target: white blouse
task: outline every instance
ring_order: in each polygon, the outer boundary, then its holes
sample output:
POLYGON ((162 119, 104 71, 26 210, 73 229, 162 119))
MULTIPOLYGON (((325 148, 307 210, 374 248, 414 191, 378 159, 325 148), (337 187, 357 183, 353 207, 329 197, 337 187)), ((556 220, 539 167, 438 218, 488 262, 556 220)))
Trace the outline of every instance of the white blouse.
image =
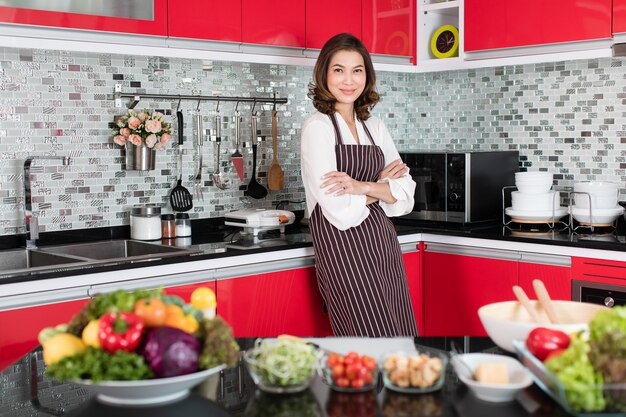
MULTIPOLYGON (((301 168, 305 189, 308 213, 312 214, 316 204, 320 205, 324 215, 329 222, 340 230, 345 230, 359 225, 369 214, 369 210, 366 206, 366 196, 346 194, 339 196, 332 194, 326 194, 326 189, 319 188, 323 182, 322 176, 331 171, 337 171, 335 148, 335 133, 330 117, 317 111, 306 119, 302 127, 301 148, 301 168)), ((391 205, 380 200, 378 202, 388 216, 399 216, 409 213, 414 207, 414 194, 416 185, 408 172, 401 178, 379 181, 389 183, 391 193, 397 201, 391 205)), ((400 157, 387 128, 379 118, 372 116, 365 122, 376 143, 384 153, 385 166, 400 157)), ((344 144, 357 144, 347 124, 339 113, 335 113, 344 144)), ((359 140, 362 145, 372 145, 360 121, 356 123, 359 140)))

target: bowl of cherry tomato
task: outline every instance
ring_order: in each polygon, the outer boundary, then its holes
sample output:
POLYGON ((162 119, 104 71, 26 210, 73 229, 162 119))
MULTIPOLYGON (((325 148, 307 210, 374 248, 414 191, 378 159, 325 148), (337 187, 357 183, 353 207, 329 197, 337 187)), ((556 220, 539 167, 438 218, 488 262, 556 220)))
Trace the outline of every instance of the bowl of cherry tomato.
POLYGON ((378 378, 378 370, 376 360, 368 355, 361 355, 355 352, 350 352, 344 356, 338 353, 329 353, 322 356, 319 369, 320 375, 324 382, 336 391, 345 392, 364 392, 373 389, 378 378))

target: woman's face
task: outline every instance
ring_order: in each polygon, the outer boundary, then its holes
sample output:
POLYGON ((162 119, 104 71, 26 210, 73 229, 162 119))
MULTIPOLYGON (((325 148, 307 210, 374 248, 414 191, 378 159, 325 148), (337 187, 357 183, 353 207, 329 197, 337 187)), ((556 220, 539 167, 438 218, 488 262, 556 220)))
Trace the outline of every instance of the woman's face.
POLYGON ((335 53, 332 57, 328 68, 327 79, 328 88, 337 101, 337 105, 351 105, 361 96, 366 84, 366 75, 363 57, 356 51, 343 50, 335 53))

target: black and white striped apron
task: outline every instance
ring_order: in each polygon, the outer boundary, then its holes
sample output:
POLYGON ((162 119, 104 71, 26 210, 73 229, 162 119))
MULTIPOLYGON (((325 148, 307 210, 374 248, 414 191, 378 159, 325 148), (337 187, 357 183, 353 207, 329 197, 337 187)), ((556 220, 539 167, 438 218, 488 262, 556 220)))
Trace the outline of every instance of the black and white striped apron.
MULTIPOLYGON (((412 306, 400 247, 394 227, 378 203, 368 205, 371 214, 359 225, 342 231, 331 224, 324 216, 319 203, 314 209, 309 221, 316 257, 316 271, 319 289, 327 306, 333 331, 336 336, 417 336, 418 331, 412 306)), ((351 178, 360 181, 377 182, 380 171, 384 168, 384 154, 363 122, 363 127, 372 145, 344 145, 334 113, 330 117, 333 123, 336 139, 335 151, 338 171, 347 173, 351 178)))

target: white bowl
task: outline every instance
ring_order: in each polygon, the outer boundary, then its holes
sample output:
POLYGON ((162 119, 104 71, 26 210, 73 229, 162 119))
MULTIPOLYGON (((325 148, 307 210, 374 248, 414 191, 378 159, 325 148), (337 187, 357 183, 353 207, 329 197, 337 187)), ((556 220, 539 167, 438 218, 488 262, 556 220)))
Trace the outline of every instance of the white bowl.
POLYGON ((502 355, 479 353, 469 353, 453 356, 451 362, 461 381, 466 384, 476 397, 482 400, 492 402, 506 402, 513 401, 519 391, 532 385, 533 381, 530 372, 517 360, 508 356, 502 355), (507 367, 509 383, 505 384, 492 384, 479 382, 470 377, 469 373, 470 369, 474 372, 479 365, 486 363, 504 363, 507 367), (467 367, 459 362, 460 360, 467 365, 467 367))
POLYGON ((100 402, 120 406, 143 406, 170 403, 181 399, 189 395, 190 389, 201 383, 212 375, 219 373, 226 366, 220 365, 213 368, 184 375, 173 377, 134 381, 108 381, 94 382, 87 380, 73 380, 72 383, 79 385, 96 394, 96 399, 100 402))
POLYGON ((579 222, 585 224, 591 224, 595 225, 608 224, 612 223, 623 214, 625 208, 618 206, 608 209, 595 209, 592 205, 592 209, 574 206, 570 210, 573 217, 579 222), (590 218, 590 210, 591 212, 591 221, 590 218))
POLYGON ((520 211, 543 211, 555 209, 560 207, 560 194, 554 191, 551 191, 547 193, 537 194, 526 194, 519 191, 513 191, 511 194, 513 210, 520 211))
POLYGON ((521 193, 530 194, 540 194, 549 192, 552 186, 552 181, 548 182, 535 184, 516 183, 516 187, 521 193))
POLYGON ((591 200, 591 207, 594 209, 608 209, 615 208, 618 202, 618 197, 617 193, 610 195, 599 195, 591 193, 587 194, 574 194, 574 202, 576 207, 583 208, 589 208, 589 203, 591 200))
POLYGON ((523 172, 516 172, 515 175, 516 181, 517 179, 526 178, 538 178, 549 177, 551 181, 553 177, 553 174, 549 172, 545 171, 527 171, 523 172))
POLYGON ((586 182, 578 182, 574 183, 574 191, 581 192, 586 192, 591 193, 597 195, 608 195, 617 194, 617 190, 619 189, 619 184, 611 182, 595 181, 588 181, 586 182))
POLYGON ((525 340, 531 330, 537 327, 546 327, 563 331, 567 334, 587 329, 589 322, 597 312, 608 308, 603 305, 570 301, 555 300, 553 303, 559 324, 550 324, 545 311, 537 301, 531 299, 531 304, 535 306, 542 319, 542 323, 537 323, 533 321, 527 312, 518 301, 508 301, 489 304, 482 306, 478 311, 479 317, 488 335, 500 348, 513 353, 514 349, 512 341, 516 339, 525 340))

